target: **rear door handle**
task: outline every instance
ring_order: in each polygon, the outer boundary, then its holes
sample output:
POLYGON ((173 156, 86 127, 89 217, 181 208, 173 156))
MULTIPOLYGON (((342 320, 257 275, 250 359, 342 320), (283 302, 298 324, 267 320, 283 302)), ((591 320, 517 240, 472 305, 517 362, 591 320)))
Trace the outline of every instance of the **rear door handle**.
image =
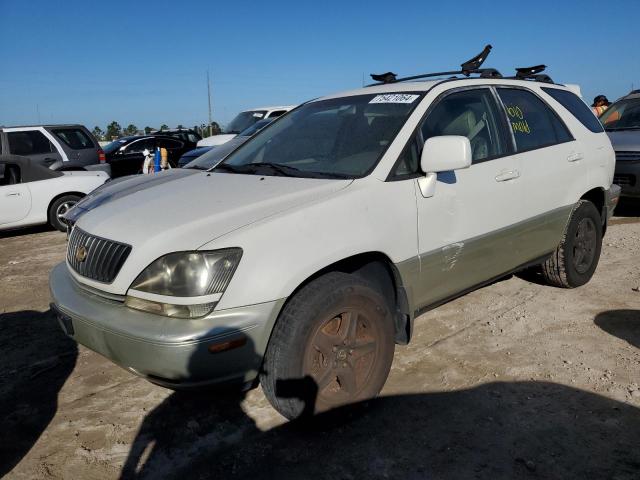
POLYGON ((574 162, 583 159, 583 154, 581 153, 574 153, 567 156, 567 161, 570 162, 574 162))
POLYGON ((519 171, 515 170, 510 171, 502 172, 495 177, 496 182, 501 182, 519 178, 519 171))
POLYGON ((14 192, 10 193, 8 193, 7 192, 6 197, 18 196, 21 196, 21 193, 19 192, 14 192))

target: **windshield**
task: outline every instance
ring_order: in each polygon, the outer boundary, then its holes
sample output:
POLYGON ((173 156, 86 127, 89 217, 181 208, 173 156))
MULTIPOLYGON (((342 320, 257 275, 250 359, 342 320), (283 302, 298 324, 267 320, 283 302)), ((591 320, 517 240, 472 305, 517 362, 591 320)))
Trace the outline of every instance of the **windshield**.
POLYGON ((224 133, 229 134, 237 134, 248 128, 258 121, 262 119, 266 113, 266 111, 263 110, 259 111, 252 111, 242 112, 237 115, 227 126, 224 131, 224 133))
POLYGON ((310 102, 289 113, 268 128, 258 133, 216 167, 216 171, 265 175, 282 175, 315 178, 355 178, 363 176, 371 171, 419 101, 421 94, 409 93, 394 93, 381 95, 371 94, 310 102))
POLYGON ((128 138, 121 138, 110 143, 103 148, 103 150, 106 154, 110 154, 116 151, 128 141, 128 138))
POLYGON ((600 117, 600 121, 608 131, 631 129, 640 129, 640 98, 633 98, 619 101, 610 106, 600 117))
POLYGON ((251 136, 263 128, 273 120, 273 118, 269 118, 267 119, 263 119, 258 121, 248 128, 244 130, 237 135, 241 136, 245 136, 247 137, 251 136))

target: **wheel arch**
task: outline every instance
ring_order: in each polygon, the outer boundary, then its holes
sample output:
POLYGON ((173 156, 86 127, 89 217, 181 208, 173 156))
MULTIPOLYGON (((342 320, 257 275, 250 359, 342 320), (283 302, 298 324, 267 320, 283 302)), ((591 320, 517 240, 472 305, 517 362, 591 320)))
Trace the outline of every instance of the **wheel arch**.
POLYGON ((65 192, 58 194, 50 200, 49 204, 48 205, 47 211, 50 211, 49 210, 55 201, 62 197, 69 195, 73 195, 77 196, 81 198, 85 196, 86 196, 86 194, 82 192, 76 191, 68 191, 70 192, 65 192))
MULTIPOLYGON (((394 323, 396 343, 404 345, 410 342, 412 327, 412 317, 407 294, 404 288, 403 281, 399 271, 387 255, 378 251, 370 251, 353 255, 334 262, 324 267, 310 275, 295 288, 288 299, 292 298, 299 290, 312 281, 327 273, 335 271, 355 275, 372 284, 388 301, 394 323)), ((287 305, 285 301, 283 308, 287 305)))
POLYGON ((604 236, 606 229, 606 220, 607 216, 605 200, 605 190, 601 187, 597 187, 588 191, 581 196, 579 200, 587 200, 594 204, 600 215, 602 223, 602 232, 604 236))

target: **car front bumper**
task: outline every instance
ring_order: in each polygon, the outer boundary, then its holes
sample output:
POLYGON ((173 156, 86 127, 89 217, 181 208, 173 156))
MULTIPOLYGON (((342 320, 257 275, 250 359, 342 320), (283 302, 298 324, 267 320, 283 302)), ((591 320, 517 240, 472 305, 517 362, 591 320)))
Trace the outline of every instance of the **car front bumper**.
POLYGON ((270 302, 213 312, 202 319, 179 319, 160 316, 128 308, 122 301, 106 298, 86 290, 71 277, 66 263, 55 266, 50 275, 50 287, 53 303, 60 325, 67 335, 124 368, 153 382, 176 389, 228 383, 248 384, 257 377, 272 327, 285 299, 270 302))
POLYGON ((630 197, 640 197, 640 161, 617 161, 616 163, 614 177, 614 183, 620 185, 622 189, 621 196, 630 197))

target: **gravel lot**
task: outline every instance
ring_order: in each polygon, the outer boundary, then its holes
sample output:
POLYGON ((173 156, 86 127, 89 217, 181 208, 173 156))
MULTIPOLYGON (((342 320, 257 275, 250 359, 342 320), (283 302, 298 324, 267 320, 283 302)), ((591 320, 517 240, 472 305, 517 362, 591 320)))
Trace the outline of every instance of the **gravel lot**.
POLYGON ((548 479, 587 478, 640 479, 640 220, 637 206, 624 209, 608 230, 598 271, 589 285, 571 291, 539 285, 537 278, 510 277, 447 304, 418 318, 412 344, 396 349, 392 372, 380 399, 321 416, 307 424, 288 423, 270 408, 259 388, 244 395, 209 392, 193 394, 174 393, 135 377, 94 353, 76 345, 62 334, 49 310, 48 271, 65 257, 65 235, 40 228, 0 234, 0 474, 8 478, 65 479, 161 478, 320 478, 343 479, 378 478, 541 478, 548 479))

